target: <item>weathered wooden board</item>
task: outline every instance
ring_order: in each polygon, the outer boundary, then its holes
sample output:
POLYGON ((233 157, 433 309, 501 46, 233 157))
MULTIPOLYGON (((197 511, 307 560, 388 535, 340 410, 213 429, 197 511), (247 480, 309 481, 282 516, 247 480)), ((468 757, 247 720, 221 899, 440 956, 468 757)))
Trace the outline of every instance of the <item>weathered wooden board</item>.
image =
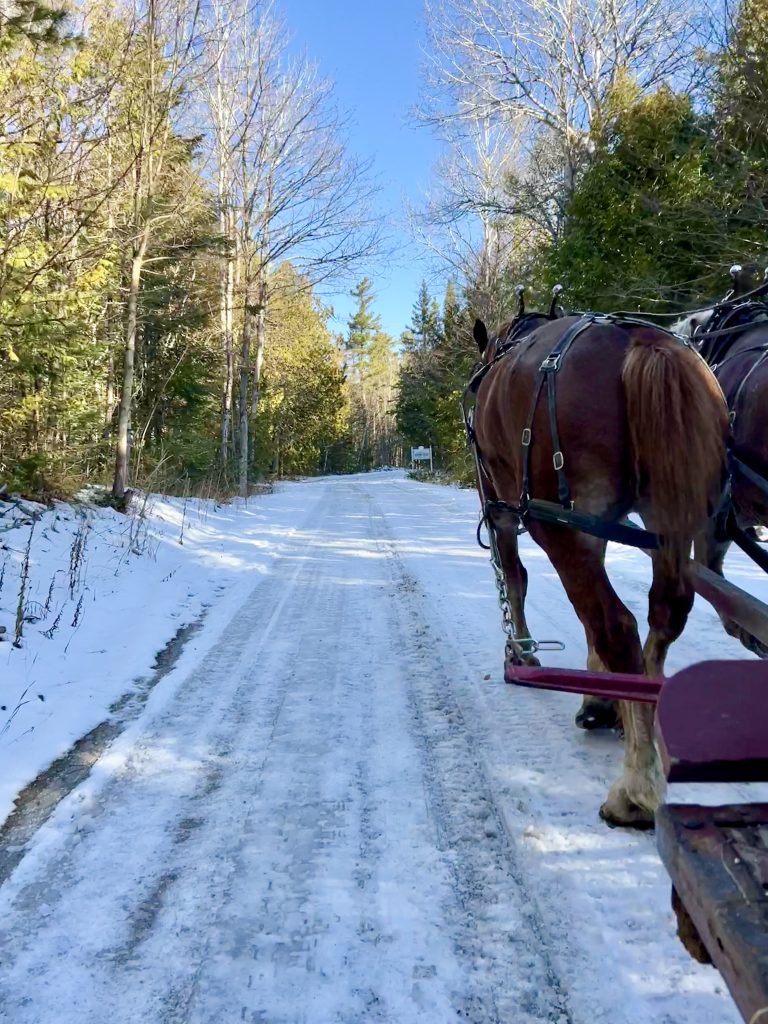
POLYGON ((674 805, 661 806, 656 818, 656 833, 659 852, 679 896, 714 964, 722 975, 745 1021, 761 1024, 768 1020, 768 803, 714 807, 674 805))

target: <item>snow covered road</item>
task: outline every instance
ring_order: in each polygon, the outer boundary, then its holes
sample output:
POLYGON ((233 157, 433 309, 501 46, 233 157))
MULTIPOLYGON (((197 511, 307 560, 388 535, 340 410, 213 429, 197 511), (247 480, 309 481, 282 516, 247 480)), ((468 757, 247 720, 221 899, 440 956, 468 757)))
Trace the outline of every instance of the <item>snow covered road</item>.
MULTIPOLYGON (((609 831, 596 812, 622 757, 618 740, 579 733, 572 727, 577 698, 512 689, 499 681, 503 641, 487 557, 474 546, 475 495, 382 473, 289 485, 304 514, 281 538, 281 550, 232 619, 213 615, 136 720, 102 757, 89 778, 62 802, 0 893, 0 1019, 19 1024, 225 1024, 330 1024, 334 1022, 562 1024, 733 1024, 740 1019, 715 972, 692 963, 675 940, 667 882, 649 836, 609 831)), ((584 639, 552 570, 537 548, 522 545, 531 580, 529 624, 536 635, 566 640, 559 664, 583 665, 584 639)), ((699 606, 670 659, 671 668, 708 656, 741 657, 742 650, 723 633, 710 609, 699 606)), ((649 565, 640 553, 620 551, 610 555, 620 591, 642 620, 649 565)), ((756 592, 751 569, 736 558, 730 574, 756 592)))

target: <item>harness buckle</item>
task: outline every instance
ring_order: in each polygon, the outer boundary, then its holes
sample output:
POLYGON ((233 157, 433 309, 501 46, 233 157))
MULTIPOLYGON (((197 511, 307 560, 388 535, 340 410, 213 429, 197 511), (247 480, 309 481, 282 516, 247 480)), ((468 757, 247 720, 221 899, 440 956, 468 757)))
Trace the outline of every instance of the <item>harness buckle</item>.
POLYGON ((564 456, 562 451, 556 451, 553 456, 553 463, 554 469, 558 472, 562 470, 564 466, 564 456))
POLYGON ((562 353, 552 353, 544 359, 539 368, 541 373, 556 372, 558 371, 562 353))
POLYGON ((526 447, 530 446, 532 438, 532 430, 526 426, 522 433, 522 446, 526 447))

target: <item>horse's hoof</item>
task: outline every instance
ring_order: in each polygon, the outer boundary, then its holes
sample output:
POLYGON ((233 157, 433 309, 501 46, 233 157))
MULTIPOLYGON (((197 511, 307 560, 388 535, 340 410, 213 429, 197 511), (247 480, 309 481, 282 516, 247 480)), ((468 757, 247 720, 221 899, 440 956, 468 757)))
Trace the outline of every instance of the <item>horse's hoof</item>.
POLYGON ((506 658, 504 666, 505 670, 511 667, 520 666, 540 667, 541 663, 535 655, 532 654, 528 655, 523 655, 522 657, 514 656, 506 658))
POLYGON ((575 718, 576 727, 589 731, 604 729, 613 729, 621 726, 616 703, 612 701, 601 701, 596 700, 583 703, 575 718))
POLYGON ((614 811, 609 808, 607 802, 600 807, 599 814, 601 819, 611 828, 630 828, 642 831, 647 831, 654 828, 655 819, 652 812, 625 799, 621 811, 614 811))

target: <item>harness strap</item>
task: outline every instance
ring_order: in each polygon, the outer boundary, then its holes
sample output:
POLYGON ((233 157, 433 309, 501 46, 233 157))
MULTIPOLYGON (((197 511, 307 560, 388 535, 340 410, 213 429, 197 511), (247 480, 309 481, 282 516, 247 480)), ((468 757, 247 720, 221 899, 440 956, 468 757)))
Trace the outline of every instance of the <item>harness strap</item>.
MULTIPOLYGON (((553 464, 558 480, 558 498, 563 508, 570 508, 572 504, 571 494, 565 469, 565 461, 560 441, 557 418, 556 377, 562 360, 577 336, 593 324, 597 318, 593 315, 585 315, 566 332, 540 366, 540 382, 536 397, 537 402, 543 380, 547 380, 548 411, 553 452, 553 464)), ((530 451, 530 438, 533 422, 533 414, 529 419, 528 441, 528 451, 530 451)), ((535 403, 531 412, 535 413, 535 403)))
POLYGON ((731 540, 764 571, 768 573, 768 553, 759 544, 746 534, 738 525, 732 509, 726 523, 726 536, 731 540))
POLYGON ((564 508, 555 503, 533 498, 529 503, 526 515, 532 519, 552 523, 557 523, 604 540, 640 548, 654 550, 659 548, 660 542, 658 535, 642 528, 619 522, 611 522, 593 514, 579 511, 572 508, 564 508))
POLYGON ((483 521, 488 520, 492 522, 495 516, 510 516, 523 522, 530 520, 565 526, 604 540, 649 550, 657 550, 660 546, 660 539, 657 534, 627 523, 609 521, 593 514, 575 510, 571 507, 566 508, 557 503, 538 499, 530 499, 524 507, 515 506, 503 501, 485 500, 483 521))
POLYGON ((735 455, 731 448, 729 449, 727 457, 728 461, 728 466, 731 476, 740 474, 765 495, 768 497, 768 480, 759 473, 754 470, 735 455))
POLYGON ((523 460, 522 477, 522 489, 520 503, 522 507, 526 506, 530 497, 530 463, 533 421, 544 382, 544 376, 540 373, 533 395, 526 423, 521 439, 523 460))
POLYGON ((565 508, 569 508, 572 503, 570 489, 564 467, 565 463, 559 436, 557 421, 556 390, 556 372, 548 372, 547 379, 548 409, 553 447, 553 465, 557 475, 558 483, 558 497, 561 505, 565 508))
POLYGON ((722 361, 713 365, 710 369, 718 370, 728 363, 744 355, 756 352, 762 352, 764 353, 768 351, 768 343, 765 344, 752 346, 730 354, 725 357, 722 361))
MULTIPOLYGON (((746 385, 752 375, 768 358, 768 346, 763 346, 763 353, 756 361, 741 381, 734 397, 729 414, 729 422, 732 430, 735 422, 739 404, 746 385)), ((743 350, 746 352, 751 350, 743 350)))

